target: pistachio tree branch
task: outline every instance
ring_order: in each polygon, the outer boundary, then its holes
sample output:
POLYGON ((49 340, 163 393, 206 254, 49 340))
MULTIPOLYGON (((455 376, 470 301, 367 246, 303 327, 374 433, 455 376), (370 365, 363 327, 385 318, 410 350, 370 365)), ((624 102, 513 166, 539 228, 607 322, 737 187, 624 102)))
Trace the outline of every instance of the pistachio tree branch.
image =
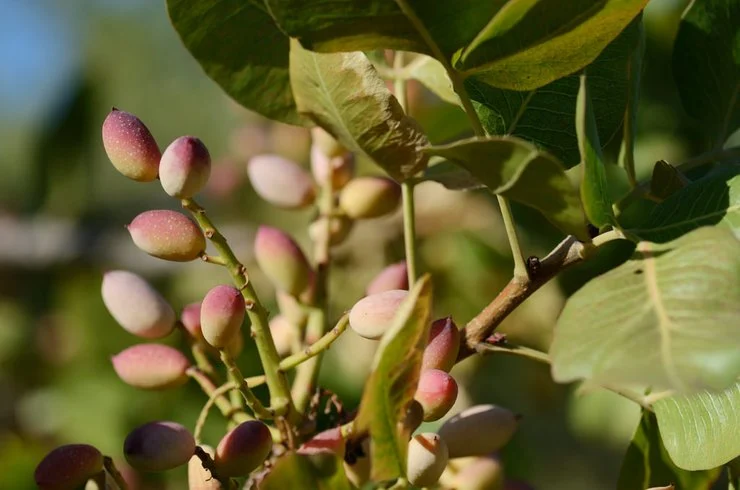
POLYGON ((272 409, 265 408, 258 398, 254 395, 249 385, 242 374, 236 363, 229 353, 225 350, 220 351, 222 361, 228 370, 229 376, 236 386, 246 402, 248 407, 250 408, 257 418, 264 419, 271 419, 274 415, 272 409))
POLYGON ((219 409, 226 418, 231 418, 233 410, 231 403, 222 395, 213 396, 217 389, 216 385, 213 382, 202 370, 197 367, 191 367, 187 369, 186 374, 198 383, 198 384, 206 395, 214 398, 214 402, 219 409))
POLYGON ((236 257, 224 236, 220 233, 201 206, 192 199, 182 199, 182 206, 190 212, 207 237, 213 244, 222 259, 234 282, 241 292, 247 305, 247 315, 251 323, 251 332, 256 344, 270 394, 271 408, 275 410, 275 415, 283 415, 291 413, 294 409, 287 377, 279 371, 279 356, 269 328, 267 311, 261 303, 249 279, 245 268, 236 257))
POLYGON ((508 315, 543 285, 562 271, 584 259, 587 253, 594 246, 581 242, 573 236, 569 236, 544 258, 538 261, 538 266, 530 268, 528 276, 514 276, 504 288, 478 315, 468 322, 463 331, 463 339, 458 356, 458 362, 475 353, 477 345, 487 339, 508 315))

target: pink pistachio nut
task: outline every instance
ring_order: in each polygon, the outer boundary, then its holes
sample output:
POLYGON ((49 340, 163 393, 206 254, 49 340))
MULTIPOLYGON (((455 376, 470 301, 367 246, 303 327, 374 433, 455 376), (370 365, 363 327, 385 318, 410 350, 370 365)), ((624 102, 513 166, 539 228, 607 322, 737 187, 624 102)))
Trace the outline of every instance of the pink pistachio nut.
POLYGON ((450 317, 446 317, 438 320, 432 323, 428 344, 424 351, 422 363, 422 370, 431 369, 439 369, 443 371, 449 372, 456 363, 460 345, 460 331, 450 317))
POLYGON ((254 249, 257 262, 259 266, 276 288, 296 297, 308 287, 310 281, 311 269, 305 256, 296 242, 286 233, 276 228, 265 226, 260 226, 257 232, 254 249))
POLYGON ((314 178, 319 184, 330 183, 333 190, 339 190, 345 186, 353 177, 355 172, 355 162, 354 155, 349 152, 341 153, 335 156, 327 156, 315 142, 311 148, 311 170, 314 178))
POLYGON ((339 199, 340 208, 352 219, 369 219, 384 216, 394 211, 399 205, 401 198, 401 188, 395 181, 384 177, 360 177, 352 180, 342 189, 339 199))
POLYGON ((314 183, 309 173, 296 163, 292 161, 277 155, 260 155, 254 157, 248 162, 247 171, 249 178, 256 193, 265 200, 276 206, 291 209, 296 209, 308 206, 314 201, 315 196, 314 183))
POLYGON ((217 469, 222 475, 232 477, 245 476, 262 464, 271 452, 273 443, 270 432, 266 425, 259 421, 251 420, 242 423, 226 434, 219 443, 216 449, 215 461, 217 469))
POLYGON ((226 348, 239 332, 245 316, 245 301, 240 291, 232 286, 220 285, 211 289, 206 295, 201 304, 201 315, 200 320, 203 337, 209 345, 219 349, 226 348))
POLYGON ((206 244, 204 235, 200 228, 182 213, 168 210, 151 210, 139 214, 128 226, 128 230, 136 246, 148 254, 164 260, 183 262, 191 261, 200 257, 206 249, 206 244))
POLYGON ((427 422, 439 420, 451 409, 457 399, 458 391, 458 385, 453 377, 444 371, 433 369, 422 371, 414 398, 421 404, 424 412, 424 421, 427 422))
POLYGON ((408 291, 402 290, 392 290, 379 293, 363 298, 354 305, 350 311, 349 316, 350 327, 359 335, 365 338, 376 340, 380 338, 392 325, 395 315, 404 299, 408 296, 408 291))
POLYGON ((141 120, 132 114, 114 108, 107 116, 102 126, 102 138, 104 147, 108 157, 113 165, 121 174, 135 181, 148 182, 157 178, 161 155, 158 145, 151 133, 141 120))
POLYGON ((101 291, 104 304, 115 320, 127 331, 142 338, 151 339, 161 338, 172 332, 175 324, 175 313, 167 301, 143 278, 131 272, 120 270, 105 272, 103 279, 101 291))
POLYGON ((167 194, 180 199, 192 197, 203 189, 208 181, 211 169, 211 157, 206 147, 200 139, 190 136, 184 136, 176 139, 164 150, 160 163, 159 174, 161 185, 167 194))
POLYGON ((127 348, 112 358, 113 367, 117 374, 126 384, 140 389, 159 390, 177 387, 185 383, 188 378, 186 372, 190 365, 189 360, 179 351, 175 348, 159 344, 140 344, 127 348))
POLYGON ((518 417, 508 409, 493 405, 488 404, 473 406, 459 413, 446 421, 439 429, 439 433, 446 441, 449 451, 450 458, 454 458, 470 456, 482 456, 499 450, 505 446, 513 436, 518 426, 518 417))
POLYGON ((414 436, 409 442, 407 458, 407 478, 412 485, 419 487, 431 487, 436 484, 443 472, 448 461, 448 450, 444 440, 438 434, 432 433, 424 433, 414 436))
POLYGON ((378 293, 390 290, 408 290, 408 269, 405 261, 401 261, 390 265, 386 267, 376 275, 367 287, 366 292, 368 296, 378 293))
POLYGON ((71 444, 58 447, 48 453, 35 469, 34 478, 39 490, 74 490, 85 484, 86 481, 103 470, 103 456, 97 448, 86 444, 71 444))
POLYGON ((138 427, 129 433, 124 442, 123 452, 128 463, 137 470, 148 472, 155 472, 166 471, 187 464, 195 450, 195 441, 188 429, 178 423, 166 421, 158 421, 148 423, 138 427))

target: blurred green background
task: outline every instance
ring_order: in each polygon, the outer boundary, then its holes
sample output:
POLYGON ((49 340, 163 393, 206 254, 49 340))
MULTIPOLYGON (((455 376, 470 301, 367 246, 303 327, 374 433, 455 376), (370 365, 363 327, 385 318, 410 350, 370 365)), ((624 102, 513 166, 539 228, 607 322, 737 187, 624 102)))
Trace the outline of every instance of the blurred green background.
MULTIPOLYGON (((177 209, 178 203, 164 194, 157 183, 139 184, 121 177, 107 161, 100 140, 100 125, 112 105, 136 114, 149 126, 162 148, 179 135, 197 135, 207 144, 214 159, 213 177, 201 199, 247 265, 264 301, 275 310, 273 291, 252 263, 251 242, 257 224, 268 223, 290 229, 304 246, 311 213, 279 211, 258 200, 246 180, 245 163, 253 154, 275 152, 307 164, 309 144, 307 131, 269 122, 236 106, 208 79, 184 49, 167 20, 164 3, 139 0, 0 0, 0 447, 0 490, 31 490, 34 465, 55 445, 72 442, 91 443, 120 462, 123 438, 132 427, 152 419, 171 419, 192 427, 205 398, 193 384, 166 394, 135 391, 118 380, 108 359, 137 340, 117 326, 104 307, 100 295, 101 273, 107 269, 129 269, 147 276, 177 309, 202 297, 211 285, 229 281, 223 269, 201 263, 171 264, 151 258, 134 248, 123 226, 139 212, 155 208, 177 209)), ((478 402, 495 402, 525 415, 520 431, 503 455, 509 476, 530 481, 537 489, 614 489, 623 454, 637 422, 638 409, 614 395, 602 391, 577 393, 576 387, 554 385, 546 368, 524 360, 498 357, 465 361, 453 371, 462 386, 459 407, 478 402)), ((421 270, 434 273, 436 316, 451 314, 462 325, 487 303, 506 282, 512 265, 498 212, 491 197, 481 193, 453 193, 431 182, 417 188, 421 270)), ((653 0, 646 13, 647 50, 636 156, 644 179, 657 159, 678 162, 705 149, 706 139, 700 127, 686 116, 679 103, 670 68, 671 45, 685 1, 653 0)), ((368 281, 385 265, 403 257, 401 219, 397 215, 356 225, 349 241, 336 249, 331 287, 334 318, 360 298, 368 281)), ((507 321, 503 330, 516 340, 545 350, 564 299, 587 280, 630 254, 617 246, 611 255, 580 267, 543 288, 507 321)), ((322 385, 340 394, 350 407, 357 403, 375 344, 348 333, 332 348, 322 375, 322 385)), ((466 134, 463 112, 445 105, 418 86, 410 86, 411 110, 436 143, 466 134)), ((561 238, 545 220, 527 209, 514 207, 527 255, 543 255, 561 238)), ((184 488, 185 469, 165 475, 141 475, 120 464, 133 489, 184 488)), ((249 341, 240 361, 248 375, 260 372, 249 341)), ((224 426, 216 413, 208 423, 206 441, 215 445, 224 426)), ((620 141, 612 141, 607 152, 614 161, 620 141)), ((359 173, 380 173, 364 161, 359 173)), ((166 342, 184 347, 184 340, 175 334, 166 342)))

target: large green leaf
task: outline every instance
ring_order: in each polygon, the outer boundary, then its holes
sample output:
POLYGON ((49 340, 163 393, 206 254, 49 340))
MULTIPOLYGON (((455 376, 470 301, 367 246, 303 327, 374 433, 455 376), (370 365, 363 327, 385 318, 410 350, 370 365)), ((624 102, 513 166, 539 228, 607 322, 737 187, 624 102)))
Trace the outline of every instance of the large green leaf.
POLYGON ((662 487, 674 484, 678 489, 697 490, 708 490, 719 475, 719 468, 708 471, 691 472, 678 468, 671 460, 662 444, 657 422, 654 414, 644 410, 640 422, 625 455, 619 477, 617 490, 642 490, 654 487, 662 487))
POLYGON ((687 391, 706 388, 724 389, 740 375, 740 336, 736 325, 740 314, 740 242, 726 230, 704 226, 666 245, 640 241, 632 259, 588 283, 569 299, 557 323, 550 352, 553 363, 552 369, 554 380, 564 382, 585 379, 596 382, 634 384, 687 391))
POLYGON ((356 422, 357 431, 369 430, 371 439, 372 478, 377 481, 393 479, 405 475, 407 447, 410 435, 409 428, 402 423, 408 404, 412 401, 418 381, 423 353, 428 337, 432 305, 432 288, 430 276, 426 275, 418 281, 400 307, 389 330, 383 336, 375 356, 372 373, 365 386, 356 422))
POLYGON ((461 105, 460 99, 455 92, 451 81, 443 65, 434 58, 424 55, 419 55, 412 62, 403 69, 400 75, 406 79, 416 79, 443 100, 451 104, 457 105, 461 105))
POLYGON ((580 78, 580 87, 577 99, 576 112, 576 126, 583 169, 583 177, 581 185, 581 197, 586 214, 592 224, 598 228, 608 225, 614 225, 615 221, 603 158, 589 86, 589 78, 584 73, 580 78))
POLYGON ((289 58, 289 40, 278 28, 262 3, 239 0, 167 0, 168 12, 172 23, 186 47, 208 75, 230 96, 240 104, 269 118, 292 124, 304 124, 308 122, 298 115, 290 87, 288 62, 289 58))
POLYGON ((513 90, 533 90, 577 71, 594 61, 597 57, 643 9, 648 0, 570 0, 566 2, 547 0, 521 0, 509 2, 501 8, 486 26, 462 52, 456 67, 462 69, 465 75, 476 74, 480 79, 493 86, 513 90))
POLYGON ((566 175, 564 170, 558 161, 549 154, 539 151, 534 145, 514 137, 490 137, 462 140, 448 145, 432 147, 425 150, 429 154, 441 156, 461 166, 481 182, 493 192, 539 210, 556 226, 566 233, 575 235, 582 239, 587 239, 586 222, 578 192, 566 175))
POLYGON ((660 400, 654 404, 654 408, 663 442, 673 462, 679 467, 690 470, 699 470, 719 467, 740 455, 740 381, 722 392, 703 392, 685 396, 677 396, 660 400))
POLYGON ((317 490, 350 490, 354 488, 349 482, 344 471, 341 458, 329 452, 309 456, 291 452, 278 459, 270 472, 258 486, 259 490, 283 490, 290 489, 317 490))
MULTIPOLYGON (((266 0, 271 12, 283 30, 289 35, 298 39, 305 48, 322 52, 338 52, 383 49, 397 49, 431 54, 430 47, 414 23, 404 13, 396 0, 266 0)), ((428 32, 433 41, 447 57, 470 42, 479 31, 507 0, 494 0, 483 2, 476 0, 408 0, 403 2, 423 29, 428 32)))
POLYGON ((669 241, 701 226, 714 225, 730 229, 740 239, 740 168, 733 166, 711 174, 690 184, 672 195, 654 208, 638 228, 630 229, 629 232, 643 239, 659 242, 669 241))
POLYGON ((413 119, 407 116, 365 55, 361 52, 324 54, 308 51, 294 41, 291 46, 290 61, 291 83, 299 112, 314 121, 336 137, 349 149, 363 152, 398 180, 403 180, 424 169, 428 159, 419 149, 428 144, 427 138, 413 119))
POLYGON ((694 0, 684 14, 680 24, 673 51, 673 67, 674 75, 683 104, 689 114, 701 120, 714 138, 716 146, 721 146, 725 138, 740 126, 740 0, 694 0))
MULTIPOLYGON (((558 157, 569 167, 579 163, 580 157, 575 126, 576 102, 579 86, 579 76, 575 74, 554 81, 543 87, 529 91, 517 91, 495 88, 474 75, 465 81, 465 86, 474 103, 475 109, 488 133, 498 135, 511 134, 528 140, 558 157)), ((589 83, 600 141, 606 145, 622 125, 629 91, 630 68, 629 60, 639 39, 640 31, 639 21, 635 21, 616 38, 587 69, 590 77, 589 83)))

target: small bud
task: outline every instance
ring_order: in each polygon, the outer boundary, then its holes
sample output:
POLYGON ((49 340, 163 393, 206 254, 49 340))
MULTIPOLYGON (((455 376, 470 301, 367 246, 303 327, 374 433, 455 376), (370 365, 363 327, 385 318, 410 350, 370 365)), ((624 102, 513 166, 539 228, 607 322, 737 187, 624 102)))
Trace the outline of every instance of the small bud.
POLYGON ((288 320, 284 315, 278 315, 269 320, 269 327, 279 356, 284 357, 290 354, 295 340, 296 340, 296 329, 288 320))
POLYGON ((276 299, 281 314, 284 315, 289 322, 294 325, 301 326, 305 325, 308 318, 308 314, 306 310, 295 297, 281 290, 276 290, 276 299))
POLYGON ((424 412, 424 421, 427 422, 439 420, 451 409, 457 399, 458 391, 458 386, 454 378, 444 371, 433 369, 422 371, 414 398, 421 404, 424 412))
POLYGON ((187 358, 178 350, 168 346, 159 344, 140 344, 127 348, 111 359, 114 369, 120 378, 128 385, 142 389, 158 390, 176 387, 185 383, 188 378, 186 372, 190 364, 187 358))
POLYGON ((81 486, 89 479, 103 470, 103 457, 99 450, 92 446, 84 444, 71 444, 58 447, 48 453, 35 469, 34 477, 36 483, 40 490, 74 490, 81 486))
POLYGON ((450 458, 485 455, 499 450, 507 444, 515 432, 518 425, 518 418, 514 413, 507 409, 493 405, 476 405, 463 411, 446 421, 439 429, 439 433, 446 441, 449 451, 450 458))
POLYGON ((398 207, 401 197, 401 188, 395 181, 382 177, 361 177, 351 180, 340 193, 339 204, 341 209, 352 219, 366 219, 379 217, 390 213, 398 207))
POLYGON ((284 291, 294 296, 298 296, 309 284, 311 270, 307 260, 297 243, 287 234, 276 228, 260 225, 256 237, 254 250, 257 263, 276 288, 284 291))
POLYGON ((310 205, 315 197, 314 184, 309 174, 295 162, 276 155, 260 155, 252 158, 248 163, 247 170, 252 186, 258 195, 273 205, 289 209, 300 208, 310 205))
MULTIPOLYGON (((197 455, 193 455, 188 462, 188 490, 222 490, 223 488, 220 482, 213 477, 209 470, 204 468, 201 460, 197 455)), ((212 447, 205 445, 200 445, 201 449, 213 459, 215 455, 215 451, 212 447)))
POLYGON ((203 337, 209 345, 219 349, 225 348, 239 331, 245 316, 245 303, 240 291, 233 287, 225 285, 220 285, 211 289, 206 295, 201 305, 201 325, 203 337))
POLYGON ((183 309, 180 315, 180 321, 192 338, 199 342, 205 342, 202 332, 200 318, 201 303, 197 302, 186 305, 183 309))
POLYGON ((348 151, 332 157, 330 157, 324 154, 315 142, 311 149, 311 170, 314 178, 318 183, 323 184, 330 179, 331 181, 332 189, 337 190, 341 189, 351 180, 354 175, 355 166, 354 155, 348 151))
POLYGON ((135 181, 148 182, 156 179, 160 162, 161 153, 154 138, 146 126, 134 115, 114 108, 106 118, 102 126, 102 136, 104 147, 109 159, 113 165, 121 174, 135 181))
POLYGON ((368 296, 390 290, 408 290, 408 272, 406 262, 402 261, 388 266, 379 273, 374 278, 367 287, 366 293, 368 296))
POLYGON ((105 273, 102 283, 102 297, 105 305, 112 316, 125 330, 139 337, 150 339, 160 338, 167 335, 173 330, 175 322, 175 315, 173 309, 163 297, 147 282, 139 276, 127 271, 118 270, 105 273))
POLYGON ((215 460, 218 471, 225 476, 237 477, 247 475, 263 463, 270 453, 272 448, 272 440, 269 429, 263 422, 251 420, 242 423, 233 429, 224 436, 217 447, 215 460))
POLYGON ((422 363, 422 370, 431 369, 438 369, 448 372, 452 369, 456 362, 460 345, 460 332, 450 316, 433 322, 430 330, 429 341, 427 346, 424 351, 422 363))
POLYGON ((313 144, 324 155, 331 158, 344 154, 347 150, 339 141, 321 127, 315 127, 311 129, 311 136, 313 140, 313 144))
POLYGON ((409 442, 407 460, 407 478, 412 485, 420 487, 430 487, 435 485, 439 479, 448 461, 448 450, 444 440, 438 434, 430 433, 425 433, 414 436, 409 442))
POLYGON ((151 472, 166 471, 188 463, 195 450, 195 442, 191 433, 182 425, 174 422, 162 421, 148 423, 138 427, 129 433, 124 442, 123 452, 128 463, 137 470, 151 472))
POLYGON ((502 464, 497 458, 489 456, 475 457, 474 460, 461 469, 454 477, 452 487, 458 490, 500 490, 504 488, 504 472, 502 464))
POLYGON ((376 340, 380 338, 391 326, 395 315, 404 299, 408 296, 408 291, 402 290, 391 290, 365 297, 356 303, 352 308, 349 315, 349 319, 350 327, 359 335, 365 338, 376 340))
POLYGON ((191 261, 201 256, 206 247, 205 238, 200 228, 183 214, 168 210, 154 210, 140 213, 127 227, 136 246, 148 254, 161 259, 180 262, 191 261))
POLYGON ((200 139, 190 136, 183 136, 175 140, 167 147, 162 155, 159 170, 160 181, 165 192, 171 196, 179 198, 189 198, 198 193, 206 184, 210 176, 211 160, 209 152, 200 139))
MULTIPOLYGON (((354 225, 354 221, 343 215, 329 218, 329 243, 333 246, 341 244, 349 235, 354 225)), ((325 231, 326 221, 326 217, 318 219, 310 224, 308 230, 310 238, 315 242, 319 241, 325 231)))

